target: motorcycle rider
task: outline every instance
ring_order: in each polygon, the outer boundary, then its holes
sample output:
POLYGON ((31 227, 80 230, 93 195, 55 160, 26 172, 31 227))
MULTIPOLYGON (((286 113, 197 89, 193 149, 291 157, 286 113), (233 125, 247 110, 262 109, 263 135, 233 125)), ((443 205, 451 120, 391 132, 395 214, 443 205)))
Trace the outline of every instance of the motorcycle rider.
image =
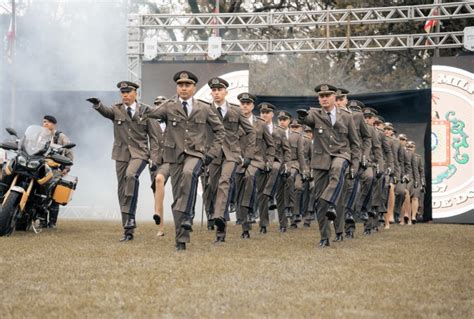
MULTIPOLYGON (((57 120, 54 116, 50 115, 45 115, 43 118, 43 122, 42 126, 50 130, 52 138, 51 139, 51 143, 59 145, 65 145, 70 143, 70 140, 67 135, 57 129, 57 120)), ((41 222, 41 226, 44 228, 50 228, 55 229, 59 212, 59 205, 53 201, 50 206, 49 213, 49 221, 46 219, 41 222)), ((70 170, 70 165, 65 167, 61 167, 57 170, 54 171, 55 178, 58 179, 62 176, 68 174, 70 170)), ((64 149, 64 156, 68 157, 73 162, 73 153, 71 149, 64 149)))

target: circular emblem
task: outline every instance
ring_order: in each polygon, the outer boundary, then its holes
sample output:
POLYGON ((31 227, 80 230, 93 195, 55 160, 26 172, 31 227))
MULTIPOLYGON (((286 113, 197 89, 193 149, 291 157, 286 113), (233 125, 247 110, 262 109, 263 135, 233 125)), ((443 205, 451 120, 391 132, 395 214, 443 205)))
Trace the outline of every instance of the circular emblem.
POLYGON ((242 96, 243 99, 249 99, 249 95, 246 93, 245 92, 242 96))
POLYGON ((215 78, 213 79, 212 79, 211 83, 215 85, 220 83, 219 79, 215 78))
POLYGON ((128 84, 125 82, 121 82, 120 87, 120 88, 124 88, 128 87, 128 84))
POLYGON ((321 91, 329 91, 329 87, 326 85, 322 85, 321 87, 321 91))
POLYGON ((181 72, 179 77, 181 78, 179 79, 188 79, 189 77, 188 73, 186 72, 181 72))
POLYGON ((471 138, 474 134, 474 128, 472 118, 474 107, 472 96, 472 73, 459 67, 454 67, 443 65, 432 65, 432 100, 431 145, 432 197, 433 219, 439 219, 443 221, 456 223, 462 220, 467 223, 474 223, 474 217, 472 213, 474 206, 474 196, 472 196, 474 187, 474 172, 472 168, 472 159, 474 155, 471 138))
POLYGON ((341 90, 338 89, 336 92, 336 95, 341 95, 342 94, 341 90))

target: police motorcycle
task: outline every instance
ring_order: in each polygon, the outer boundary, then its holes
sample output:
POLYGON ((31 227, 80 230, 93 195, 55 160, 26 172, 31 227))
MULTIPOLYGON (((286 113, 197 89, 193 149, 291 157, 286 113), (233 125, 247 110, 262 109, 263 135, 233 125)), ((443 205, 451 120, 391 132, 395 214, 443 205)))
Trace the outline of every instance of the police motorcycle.
POLYGON ((14 230, 21 231, 26 231, 32 228, 36 233, 40 232, 40 225, 42 221, 48 218, 49 208, 53 202, 64 206, 70 201, 77 184, 77 178, 68 175, 62 176, 60 170, 66 166, 70 166, 74 163, 62 154, 64 150, 73 148, 75 144, 71 143, 63 146, 52 143, 52 136, 49 130, 41 126, 31 125, 26 130, 24 136, 20 139, 14 129, 10 128, 5 129, 11 136, 15 137, 15 141, 8 140, 0 143, 0 148, 15 154, 12 158, 1 164, 0 175, 0 236, 9 236, 14 230))

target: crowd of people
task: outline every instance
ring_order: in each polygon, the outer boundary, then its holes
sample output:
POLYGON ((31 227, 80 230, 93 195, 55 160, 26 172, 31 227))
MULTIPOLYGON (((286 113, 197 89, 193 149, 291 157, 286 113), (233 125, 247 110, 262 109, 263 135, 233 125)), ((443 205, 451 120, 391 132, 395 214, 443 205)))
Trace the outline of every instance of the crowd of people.
POLYGON ((202 182, 204 207, 210 231, 216 231, 215 243, 225 243, 230 215, 235 214, 236 223, 242 227, 241 239, 249 239, 254 226, 261 235, 267 234, 273 211, 277 213, 280 232, 285 233, 288 228, 309 227, 317 221, 320 234, 319 247, 330 247, 331 238, 335 243, 354 237, 356 225, 361 221, 366 235, 389 228, 392 223, 411 224, 420 220, 425 186, 423 159, 416 151, 415 143, 404 134, 397 134, 393 124, 386 122, 374 107, 367 107, 360 101, 348 99, 349 90, 322 83, 314 89, 321 107, 297 110, 296 116, 265 101, 255 106, 256 97, 247 91, 238 95, 239 106, 226 101, 229 84, 225 79, 214 77, 208 81, 212 96, 211 104, 194 98, 198 77, 187 70, 174 74, 177 91, 176 97, 169 99, 158 95, 152 107, 137 101, 138 84, 128 81, 118 82, 122 101, 109 107, 104 105, 95 97, 87 99, 101 115, 113 121, 114 139, 112 158, 115 162, 118 185, 118 195, 124 231, 120 240, 126 242, 134 239, 135 217, 138 197, 139 177, 148 164, 152 178, 152 188, 155 195, 155 213, 152 217, 159 228, 158 236, 163 236, 165 183, 171 178, 173 201, 171 206, 175 227, 176 250, 185 250, 192 231, 198 184, 202 182), (330 238, 332 227, 336 236, 330 238))

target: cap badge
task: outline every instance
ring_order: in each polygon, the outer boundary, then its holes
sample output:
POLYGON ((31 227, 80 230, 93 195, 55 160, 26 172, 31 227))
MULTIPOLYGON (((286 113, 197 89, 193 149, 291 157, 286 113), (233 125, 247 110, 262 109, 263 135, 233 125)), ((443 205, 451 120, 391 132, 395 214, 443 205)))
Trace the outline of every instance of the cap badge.
POLYGON ((212 79, 211 83, 214 84, 219 84, 220 83, 219 79, 215 78, 213 79, 212 79))
POLYGON ((188 79, 189 77, 188 73, 184 72, 182 72, 182 74, 181 72, 179 76, 180 78, 181 79, 188 79))
POLYGON ((329 91, 329 87, 326 85, 322 85, 321 88, 322 91, 329 91))

